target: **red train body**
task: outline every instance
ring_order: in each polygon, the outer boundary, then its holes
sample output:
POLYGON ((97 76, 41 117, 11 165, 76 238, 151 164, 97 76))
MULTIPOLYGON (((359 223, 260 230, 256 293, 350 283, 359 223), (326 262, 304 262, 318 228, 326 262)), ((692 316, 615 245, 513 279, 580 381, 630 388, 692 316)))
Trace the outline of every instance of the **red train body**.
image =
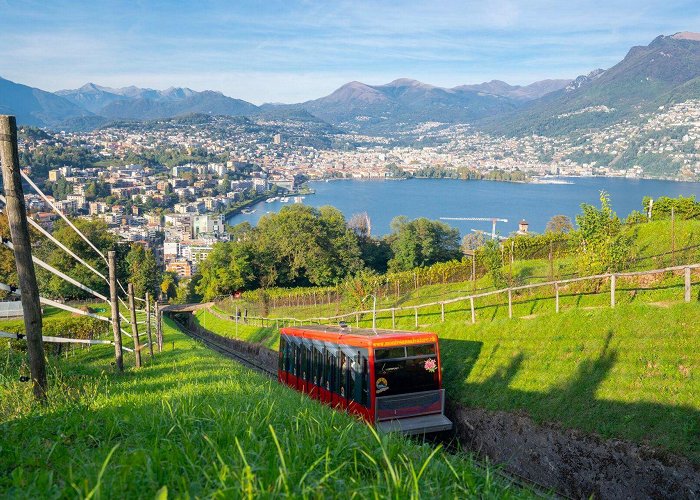
POLYGON ((442 388, 440 355, 437 335, 430 333, 384 330, 357 329, 346 326, 307 326, 281 328, 278 375, 281 382, 327 404, 360 416, 383 431, 397 431, 409 434, 420 434, 452 429, 452 422, 444 416, 444 392, 442 388))

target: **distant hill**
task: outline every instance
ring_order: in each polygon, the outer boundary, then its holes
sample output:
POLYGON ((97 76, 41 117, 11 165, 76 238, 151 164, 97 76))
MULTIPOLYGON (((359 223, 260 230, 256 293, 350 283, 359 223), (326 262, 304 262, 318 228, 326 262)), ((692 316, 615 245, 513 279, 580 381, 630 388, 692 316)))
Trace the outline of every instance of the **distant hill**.
POLYGON ((512 135, 534 133, 547 135, 568 133, 578 129, 607 126, 625 119, 633 119, 646 110, 652 109, 672 98, 676 102, 690 98, 699 98, 697 79, 700 75, 700 34, 684 32, 669 36, 659 36, 648 45, 633 47, 622 61, 606 71, 598 70, 576 79, 564 88, 533 101, 513 112, 499 117, 490 116, 482 120, 481 125, 487 131, 512 135))
POLYGON ((89 83, 78 89, 58 91, 57 94, 86 109, 95 114, 111 119, 143 120, 165 118, 194 113, 206 113, 214 115, 231 115, 250 116, 258 111, 257 106, 242 100, 228 97, 219 92, 209 91, 197 92, 187 88, 178 88, 172 87, 165 90, 144 89, 134 86, 115 89, 89 83))
MULTIPOLYGON (((517 109, 524 102, 565 86, 570 80, 550 80, 536 83, 526 87, 511 86, 503 82, 490 82, 478 85, 467 85, 451 88, 439 87, 402 77, 387 84, 374 86, 355 81, 346 84, 327 96, 295 105, 281 106, 305 110, 333 124, 360 129, 380 129, 405 125, 413 125, 428 121, 435 121, 451 123, 470 122, 486 116, 497 115, 517 109)), ((268 109, 277 105, 266 105, 268 109)))
POLYGON ((55 94, 4 79, 0 77, 0 114, 7 114, 16 115, 19 124, 43 127, 50 127, 69 119, 92 117, 91 112, 55 94))

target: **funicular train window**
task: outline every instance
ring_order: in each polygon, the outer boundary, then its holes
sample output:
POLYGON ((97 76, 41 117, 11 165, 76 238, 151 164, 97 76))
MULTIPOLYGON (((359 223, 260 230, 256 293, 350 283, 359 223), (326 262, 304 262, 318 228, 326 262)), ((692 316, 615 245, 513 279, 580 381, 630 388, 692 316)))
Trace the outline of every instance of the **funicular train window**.
POLYGON ((401 346, 402 347, 385 348, 375 349, 375 360, 391 359, 404 358, 406 355, 405 351, 405 347, 401 346))
POLYGON ((429 343, 427 344, 421 344, 409 346, 406 347, 407 357, 420 356, 435 356, 435 343, 429 343))
POLYGON ((343 397, 347 397, 346 387, 347 383, 348 363, 348 359, 345 352, 341 351, 339 358, 339 390, 339 394, 343 397))
POLYGON ((330 382, 330 391, 336 393, 338 392, 337 383, 337 363, 335 354, 331 353, 329 356, 329 363, 328 368, 329 366, 330 382))
POLYGON ((435 390, 439 389, 439 374, 437 370, 437 361, 434 344, 417 345, 412 352, 413 356, 403 357, 396 356, 396 352, 392 352, 390 357, 386 351, 392 351, 395 349, 375 349, 375 382, 377 397, 381 397, 416 392, 435 390), (426 354, 417 354, 422 352, 426 354))
MULTIPOLYGON (((306 345, 306 378, 310 383, 314 378, 314 374, 313 370, 314 364, 314 357, 313 359, 314 352, 314 348, 310 345, 306 345)), ((311 342, 308 339, 307 342, 311 342)))
POLYGON ((361 398, 360 402, 366 407, 369 407, 369 366, 368 359, 366 351, 362 356, 362 367, 361 398))
POLYGON ((307 376, 307 350, 303 343, 300 347, 300 374, 301 378, 305 380, 307 376))
POLYGON ((315 344, 314 347, 315 362, 314 369, 314 385, 322 385, 323 363, 323 347, 319 344, 315 344))

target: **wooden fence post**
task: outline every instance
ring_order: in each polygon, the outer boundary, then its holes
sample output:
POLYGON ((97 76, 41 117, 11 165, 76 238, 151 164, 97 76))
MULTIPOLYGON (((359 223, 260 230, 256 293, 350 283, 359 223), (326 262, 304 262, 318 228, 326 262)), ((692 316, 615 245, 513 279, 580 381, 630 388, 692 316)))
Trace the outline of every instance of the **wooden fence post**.
POLYGON ((509 287, 508 292, 508 301, 509 319, 512 319, 513 315, 512 306, 512 291, 509 287))
POLYGON ((356 319, 356 327, 359 327, 359 314, 356 313, 355 315, 356 319))
POLYGON ((2 164, 2 174, 6 200, 6 210, 11 237, 14 249, 15 262, 20 290, 27 346, 30 364, 30 373, 33 384, 33 393, 35 398, 42 401, 46 399, 47 379, 42 336, 43 326, 39 292, 31 252, 31 246, 18 156, 16 120, 14 116, 1 115, 0 120, 0 160, 2 164))
POLYGON ((156 331, 156 335, 158 347, 159 352, 162 352, 163 348, 162 323, 162 312, 160 308, 160 304, 157 300, 155 303, 155 311, 156 331))
POLYGON ((414 309, 415 323, 415 327, 418 327, 418 309, 416 306, 414 309))
POLYGON ((615 297, 616 279, 616 275, 612 274, 610 278, 611 293, 610 300, 611 307, 614 308, 615 306, 615 297))
POLYGON ((445 304, 443 303, 441 303, 441 322, 444 322, 445 320, 445 304))
POLYGON ((559 314, 560 309, 559 294, 559 284, 555 282, 555 312, 559 314))
POLYGON ((395 329, 395 308, 393 308, 391 309, 392 317, 392 329, 395 329))
POLYGON ((475 322, 475 313, 474 302, 474 298, 473 296, 469 298, 471 299, 470 300, 471 316, 472 324, 476 323, 475 322))
POLYGON ((685 269, 685 288, 684 299, 687 304, 691 301, 691 270, 688 266, 685 269))
POLYGON ((146 303, 146 327, 149 346, 150 357, 153 358, 154 355, 153 350, 153 345, 151 327, 151 312, 150 295, 147 291, 145 295, 146 303))
POLYGON ((111 321, 113 332, 115 351, 115 363, 119 372, 123 372, 123 357, 118 298, 117 293, 116 262, 116 251, 108 251, 109 286, 110 290, 111 321))
POLYGON ((141 350, 136 314, 133 285, 132 283, 128 283, 127 294, 128 292, 131 328, 134 344, 135 364, 136 368, 141 368, 141 350))

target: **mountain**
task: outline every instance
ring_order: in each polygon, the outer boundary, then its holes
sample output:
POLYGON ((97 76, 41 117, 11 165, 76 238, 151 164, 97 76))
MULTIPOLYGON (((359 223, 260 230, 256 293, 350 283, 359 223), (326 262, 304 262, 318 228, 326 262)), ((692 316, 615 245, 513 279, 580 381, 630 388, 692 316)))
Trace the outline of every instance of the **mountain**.
POLYGON ((40 126, 54 126, 68 119, 91 117, 92 113, 55 94, 0 78, 0 114, 11 114, 16 116, 18 123, 25 125, 40 126))
POLYGON ((579 129, 602 127, 627 119, 635 119, 642 113, 665 103, 670 99, 676 101, 700 97, 697 91, 698 85, 693 83, 700 75, 700 34, 685 32, 669 36, 659 36, 646 46, 638 46, 631 48, 623 60, 606 71, 598 70, 576 79, 564 88, 530 102, 514 112, 497 117, 487 117, 479 123, 486 131, 514 135, 535 133, 547 135, 569 133, 579 129))
POLYGON ((121 88, 108 88, 89 83, 78 89, 58 91, 57 94, 94 113, 109 119, 135 119, 139 120, 165 118, 194 113, 205 113, 217 115, 238 115, 247 116, 257 112, 257 106, 242 100, 230 98, 219 92, 209 91, 197 92, 188 88, 171 87, 164 90, 145 89, 133 86, 121 88))
POLYGON ((455 89, 470 90, 482 92, 522 101, 537 99, 547 94, 564 88, 571 83, 571 79, 547 79, 530 84, 526 86, 512 86, 502 81, 498 80, 472 85, 466 85, 455 87, 455 89))
POLYGON ((86 109, 95 114, 99 114, 104 107, 116 101, 128 99, 128 97, 119 93, 119 89, 113 89, 106 87, 99 86, 93 83, 88 83, 78 89, 72 90, 59 90, 55 94, 62 97, 79 106, 86 109))
POLYGON ((115 101, 102 108, 100 114, 108 118, 117 119, 135 119, 140 120, 149 119, 168 118, 191 113, 205 113, 215 115, 249 116, 254 114, 258 111, 258 107, 248 102, 228 97, 219 92, 209 91, 204 91, 182 96, 171 96, 156 99, 144 97, 115 101))
POLYGON ((412 126, 421 122, 434 121, 451 123, 471 121, 490 114, 496 114, 515 109, 518 104, 510 98, 469 89, 451 89, 434 86, 410 79, 402 78, 383 85, 369 85, 355 81, 345 84, 329 95, 318 99, 290 106, 307 111, 332 124, 345 126, 351 129, 372 130, 378 131, 406 125, 412 126))

